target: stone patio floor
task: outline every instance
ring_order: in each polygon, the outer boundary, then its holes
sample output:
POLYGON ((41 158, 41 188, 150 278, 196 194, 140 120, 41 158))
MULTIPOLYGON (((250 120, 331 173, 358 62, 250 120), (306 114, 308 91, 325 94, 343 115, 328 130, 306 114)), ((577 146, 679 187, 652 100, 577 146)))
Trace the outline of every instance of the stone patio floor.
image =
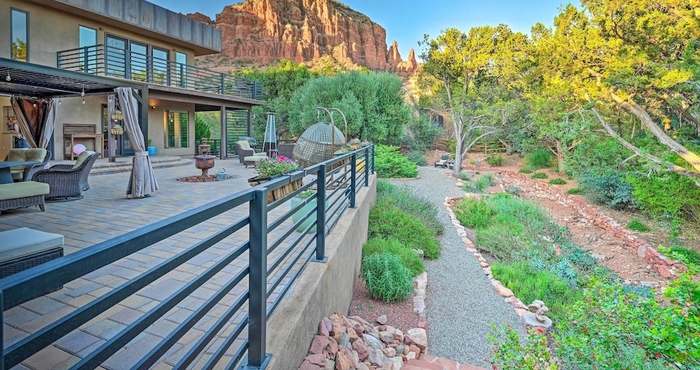
MULTIPOLYGON (((3 212, 0 216, 0 231, 23 227, 65 235, 64 254, 71 254, 114 237, 248 188, 247 178, 254 176, 254 170, 246 168, 235 159, 218 160, 210 174, 224 167, 233 178, 222 182, 193 183, 177 182, 176 178, 200 174, 194 165, 155 169, 160 189, 150 197, 142 199, 127 199, 125 195, 129 173, 109 174, 90 176, 91 189, 84 193, 84 200, 47 203, 45 213, 34 207, 3 212)), ((5 311, 4 338, 7 347, 146 271, 210 235, 247 215, 248 207, 244 205, 66 284, 64 288, 5 311)), ((58 369, 69 368, 213 264, 232 249, 248 240, 247 228, 234 234, 138 292, 15 367, 19 369, 58 369)), ((102 364, 103 369, 126 369, 131 367, 237 273, 247 266, 247 253, 231 264, 102 364)), ((153 368, 171 369, 225 310, 248 287, 246 278, 244 286, 238 286, 187 333, 153 368)), ((246 314, 241 311, 220 332, 218 337, 191 367, 200 368, 246 314)), ((246 329, 218 364, 218 368, 224 368, 246 336, 246 329)), ((288 210, 288 206, 282 206, 270 212, 268 219, 272 220, 288 210)), ((269 240, 288 229, 292 221, 287 221, 269 240)), ((280 252, 275 250, 267 261, 272 261, 280 252)))

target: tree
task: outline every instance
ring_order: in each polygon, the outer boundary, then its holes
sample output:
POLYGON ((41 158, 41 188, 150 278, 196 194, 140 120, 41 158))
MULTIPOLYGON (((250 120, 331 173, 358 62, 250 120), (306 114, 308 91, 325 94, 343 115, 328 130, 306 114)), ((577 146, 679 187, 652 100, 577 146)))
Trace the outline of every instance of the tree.
MULTIPOLYGON (((324 76, 311 80, 293 94, 290 104, 289 116, 292 134, 299 135, 307 128, 320 120, 326 122, 330 121, 328 117, 319 116, 317 107, 338 108, 344 113, 348 121, 349 137, 373 141, 378 143, 395 144, 399 141, 403 128, 408 122, 410 118, 410 110, 403 98, 405 91, 398 76, 386 72, 374 73, 352 71, 338 74, 333 76, 324 76)), ((334 117, 336 123, 341 117, 334 117)))
POLYGON ((427 34, 421 44, 424 48, 421 56, 425 63, 422 70, 422 83, 429 85, 430 99, 438 110, 446 111, 450 115, 456 138, 454 174, 459 175, 462 159, 467 152, 478 140, 498 132, 502 117, 499 111, 494 109, 503 97, 501 87, 508 85, 516 74, 516 66, 525 59, 526 39, 522 34, 514 33, 504 24, 497 27, 486 26, 472 28, 467 35, 453 27, 445 31, 435 39, 431 40, 427 34))

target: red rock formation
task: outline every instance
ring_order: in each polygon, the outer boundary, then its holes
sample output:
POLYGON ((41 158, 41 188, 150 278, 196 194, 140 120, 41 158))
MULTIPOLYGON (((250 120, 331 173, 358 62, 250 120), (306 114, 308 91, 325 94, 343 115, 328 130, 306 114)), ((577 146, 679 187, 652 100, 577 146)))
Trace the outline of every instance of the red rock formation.
POLYGON ((187 15, 194 19, 215 26, 222 31, 222 56, 234 61, 248 62, 256 64, 271 64, 283 58, 300 63, 311 61, 325 55, 330 55, 340 63, 361 65, 373 70, 388 70, 404 72, 412 72, 416 65, 414 56, 412 61, 403 62, 398 51, 398 46, 395 41, 387 52, 386 30, 366 16, 335 0, 246 0, 240 4, 226 6, 214 21, 199 13, 187 15))

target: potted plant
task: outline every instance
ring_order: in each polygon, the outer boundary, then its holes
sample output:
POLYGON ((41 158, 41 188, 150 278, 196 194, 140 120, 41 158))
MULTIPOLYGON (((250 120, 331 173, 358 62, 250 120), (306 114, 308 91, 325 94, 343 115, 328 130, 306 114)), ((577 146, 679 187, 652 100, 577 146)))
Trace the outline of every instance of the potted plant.
MULTIPOLYGON (((273 158, 266 158, 259 161, 255 165, 257 176, 248 179, 249 184, 252 186, 256 186, 281 176, 299 169, 299 166, 290 159, 284 156, 280 156, 273 158)), ((302 184, 302 180, 299 179, 279 188, 268 192, 268 203, 281 198, 287 194, 299 188, 302 184)))
POLYGON ((157 153, 157 147, 153 146, 152 145, 152 139, 149 138, 148 141, 148 148, 147 148, 149 157, 150 156, 155 156, 157 153))
MULTIPOLYGON (((298 195, 291 199, 291 207, 294 208, 303 203, 307 202, 304 206, 295 212, 292 216, 293 223, 296 223, 312 210, 315 210, 317 202, 315 198, 316 192, 312 190, 307 190, 298 194, 298 195), (307 199, 313 197, 315 199, 307 199)), ((313 223, 314 225, 317 219, 315 212, 301 223, 296 229, 298 232, 302 232, 313 223)), ((311 232, 316 232, 316 225, 308 231, 311 232)))

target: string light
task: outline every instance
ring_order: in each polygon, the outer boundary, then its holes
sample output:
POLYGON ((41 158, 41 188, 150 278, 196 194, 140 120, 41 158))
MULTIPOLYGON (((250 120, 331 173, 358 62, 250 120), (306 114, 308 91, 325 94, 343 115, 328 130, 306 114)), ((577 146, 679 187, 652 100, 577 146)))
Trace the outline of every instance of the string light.
POLYGON ((58 105, 61 105, 62 103, 62 101, 60 100, 58 100, 58 105))
POLYGON ((83 97, 82 104, 84 105, 85 104, 85 100, 83 97))
POLYGON ((7 74, 6 78, 5 78, 7 82, 11 81, 11 77, 9 72, 8 70, 7 74))
POLYGON ((81 96, 84 97, 85 95, 85 93, 84 84, 82 85, 82 89, 81 96))

